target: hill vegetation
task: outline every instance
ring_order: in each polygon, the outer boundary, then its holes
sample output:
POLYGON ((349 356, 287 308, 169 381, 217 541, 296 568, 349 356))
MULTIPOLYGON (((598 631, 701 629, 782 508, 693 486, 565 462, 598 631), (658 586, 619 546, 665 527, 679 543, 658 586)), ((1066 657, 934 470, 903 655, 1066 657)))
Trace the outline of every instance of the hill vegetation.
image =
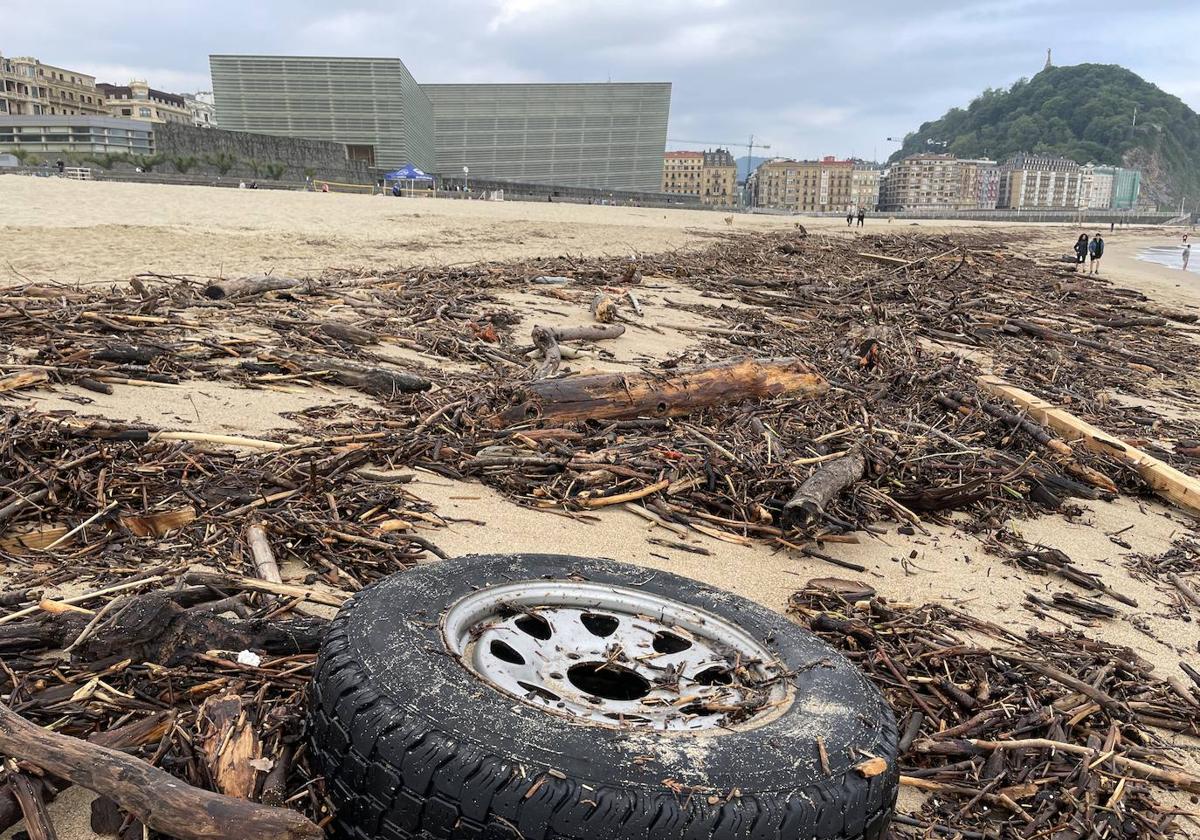
POLYGON ((1019 80, 1008 89, 987 89, 966 108, 955 108, 909 135, 892 160, 920 152, 946 151, 961 157, 986 157, 1002 160, 1019 151, 1066 156, 1078 162, 1129 166, 1143 171, 1143 195, 1166 205, 1188 195, 1193 205, 1200 199, 1200 116, 1177 97, 1170 95, 1128 70, 1117 65, 1083 64, 1066 67, 1051 67, 1031 78, 1019 80))

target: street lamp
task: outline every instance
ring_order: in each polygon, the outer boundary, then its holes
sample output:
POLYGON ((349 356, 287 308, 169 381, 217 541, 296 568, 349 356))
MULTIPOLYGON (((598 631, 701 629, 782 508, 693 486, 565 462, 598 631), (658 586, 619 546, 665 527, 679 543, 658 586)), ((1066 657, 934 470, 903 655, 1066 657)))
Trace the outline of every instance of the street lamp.
POLYGON ((467 192, 469 195, 469 187, 468 182, 469 168, 466 164, 462 168, 464 179, 464 192, 467 192))

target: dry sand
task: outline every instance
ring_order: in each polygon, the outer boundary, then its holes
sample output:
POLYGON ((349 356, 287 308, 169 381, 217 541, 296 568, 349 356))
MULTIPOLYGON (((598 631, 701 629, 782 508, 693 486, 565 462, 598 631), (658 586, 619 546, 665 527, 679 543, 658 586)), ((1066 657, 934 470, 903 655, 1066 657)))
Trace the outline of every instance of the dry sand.
MULTIPOLYGON (((121 281, 140 271, 213 275, 254 271, 317 272, 329 266, 440 263, 537 255, 626 253, 692 246, 704 242, 694 231, 727 229, 719 213, 557 204, 438 201, 0 177, 0 206, 8 208, 0 234, 0 285, 24 281, 121 281)), ((501 551, 533 551, 605 556, 696 578, 783 611, 791 594, 814 576, 857 576, 805 556, 696 537, 685 539, 708 554, 691 553, 648 543, 656 527, 623 510, 573 517, 515 506, 488 488, 421 473, 411 491, 435 504, 449 526, 426 534, 452 555, 501 551)), ((1078 521, 1052 516, 1012 524, 1029 540, 1062 549, 1081 567, 1138 600, 1138 607, 1085 632, 1133 648, 1165 674, 1177 675, 1180 658, 1196 658, 1200 626, 1168 617, 1172 593, 1132 579, 1121 563, 1132 551, 1159 555, 1189 524, 1184 517, 1159 503, 1125 499, 1088 505, 1078 521), (1110 539, 1118 531, 1130 550, 1110 539)), ((1062 581, 1023 573, 983 553, 979 540, 946 526, 927 525, 928 534, 861 536, 859 544, 828 545, 828 553, 868 567, 862 577, 893 601, 920 603, 937 599, 1019 631, 1040 624, 1020 605, 1025 591, 1073 589, 1062 581)), ((29 407, 65 409, 175 428, 250 434, 293 427, 281 414, 304 406, 348 399, 339 390, 266 393, 201 382, 186 389, 120 387, 108 398, 65 387, 24 396, 29 407)), ((625 369, 703 344, 701 328, 718 323, 675 304, 734 305, 732 301, 702 296, 675 283, 651 278, 639 292, 649 320, 606 348, 613 355, 570 362, 571 369, 625 369)), ((1189 274, 1132 259, 1138 248, 1175 240, 1175 233, 1133 229, 1110 236, 1103 276, 1174 307, 1197 307, 1200 291, 1189 274)), ((509 295, 505 301, 531 310, 530 323, 577 323, 585 302, 534 289, 509 295)), ((62 838, 92 839, 83 816, 88 797, 78 792, 65 796, 54 809, 62 838)), ((1069 250, 1075 231, 1043 226, 1034 249, 1049 257, 1069 250)), ((737 216, 736 229, 792 227, 793 218, 737 216)), ((806 227, 853 236, 840 219, 805 219, 806 227)), ((385 352, 410 361, 416 354, 392 344, 385 352)), ((876 220, 866 231, 908 228, 876 220)), ((963 225, 921 222, 920 228, 938 230, 963 225)))

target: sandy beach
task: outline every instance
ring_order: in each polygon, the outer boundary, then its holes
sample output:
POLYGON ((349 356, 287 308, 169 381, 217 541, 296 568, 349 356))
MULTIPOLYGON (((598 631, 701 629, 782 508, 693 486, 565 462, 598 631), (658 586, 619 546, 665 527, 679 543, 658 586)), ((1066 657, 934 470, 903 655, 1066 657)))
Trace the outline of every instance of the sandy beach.
MULTIPOLYGON (((302 276, 341 267, 377 271, 384 268, 563 255, 629 255, 709 245, 705 233, 728 231, 723 213, 564 204, 471 202, 0 177, 0 284, 124 284, 135 274, 220 278, 262 272, 302 276)), ((692 534, 685 539, 708 553, 698 554, 646 542, 655 526, 625 511, 604 512, 595 522, 581 522, 515 505, 490 488, 422 472, 409 488, 453 522, 432 536, 451 555, 498 551, 541 551, 609 557, 694 577, 781 611, 804 582, 832 571, 819 561, 759 545, 744 546, 692 534)), ((1166 673, 1177 674, 1180 658, 1194 658, 1200 642, 1200 622, 1177 620, 1169 593, 1129 574, 1120 560, 1131 553, 1162 554, 1195 523, 1182 513, 1158 502, 1121 498, 1114 502, 1087 502, 1079 518, 1048 516, 1013 524, 1027 541, 1062 549, 1085 571, 1100 573, 1109 584, 1136 599, 1140 607, 1088 631, 1107 641, 1128 646, 1166 673)), ((929 525, 927 533, 862 535, 857 543, 829 545, 829 554, 867 566, 864 578, 893 601, 916 603, 939 600, 1021 633, 1030 627, 1062 629, 1019 608, 1025 592, 1050 586, 1048 578, 1021 571, 984 552, 980 538, 945 525, 929 525)), ((11 397, 21 406, 208 432, 254 435, 296 428, 284 413, 363 397, 333 386, 271 395, 212 381, 188 389, 123 387, 108 395, 90 394, 73 385, 48 386, 11 397)), ((647 291, 641 303, 651 315, 614 346, 612 357, 581 363, 597 370, 631 370, 703 344, 704 330, 717 327, 716 309, 739 305, 734 296, 702 295, 683 285, 664 282, 647 291)), ((1200 277, 1135 258, 1139 248, 1178 241, 1177 231, 1131 228, 1108 235, 1102 278, 1170 307, 1200 309, 1200 277)), ((519 332, 539 323, 568 323, 579 314, 573 304, 506 290, 501 301, 529 313, 519 332)), ((855 238, 843 220, 738 214, 734 230, 781 230, 802 224, 811 231, 855 238)), ((55 805, 60 835, 69 840, 90 840, 82 792, 72 792, 55 805)), ((869 217, 865 232, 941 231, 965 227, 1012 231, 1020 226, 938 222, 904 223, 869 217)), ((1030 246, 1041 259, 1068 252, 1077 227, 1038 226, 1030 246)), ((434 366, 446 361, 400 347, 387 348, 397 358, 434 366)))

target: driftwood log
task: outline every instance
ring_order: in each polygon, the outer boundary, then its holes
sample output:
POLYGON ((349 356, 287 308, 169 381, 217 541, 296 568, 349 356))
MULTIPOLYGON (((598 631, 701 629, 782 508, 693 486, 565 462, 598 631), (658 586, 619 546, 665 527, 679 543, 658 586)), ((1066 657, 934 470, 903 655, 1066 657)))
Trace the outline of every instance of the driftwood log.
POLYGON ((800 359, 784 358, 756 360, 748 359, 673 372, 669 374, 603 374, 538 380, 521 387, 517 402, 488 419, 491 426, 498 427, 536 420, 563 423, 592 419, 617 419, 641 416, 660 417, 685 415, 703 408, 750 399, 785 395, 814 397, 828 391, 827 381, 800 359))
POLYGON ((318 327, 321 333, 336 340, 355 345, 370 345, 379 343, 378 335, 368 330, 348 324, 337 322, 321 322, 318 327))
POLYGON ((221 280, 209 284, 203 291, 205 297, 215 300, 255 296, 271 291, 283 290, 293 288, 301 284, 300 280, 292 278, 263 275, 221 280))
POLYGON ((139 759, 110 748, 50 732, 23 719, 20 715, 0 704, 0 753, 25 761, 77 785, 110 798, 150 828, 181 840, 229 840, 252 837, 258 840, 318 840, 324 836, 320 828, 299 813, 289 809, 265 806, 195 788, 139 759))
MULTIPOLYGON (((0 627, 0 655, 71 646, 73 654, 81 661, 97 661, 114 657, 172 665, 196 653, 212 649, 235 650, 251 649, 283 654, 308 653, 317 650, 326 628, 325 621, 310 619, 275 621, 256 619, 245 621, 229 619, 202 608, 184 609, 168 593, 156 592, 130 598, 116 607, 111 617, 90 628, 93 616, 89 613, 46 614, 35 622, 24 622, 0 627)), ((263 586, 285 586, 256 581, 263 586)))
MULTIPOLYGON (((149 743, 158 742, 174 723, 176 713, 172 710, 160 712, 139 719, 119 727, 95 733, 88 738, 89 743, 118 750, 129 750, 149 743)), ((0 789, 0 832, 6 831, 23 818, 22 810, 13 786, 0 789)), ((70 781, 51 776, 40 779, 42 800, 52 802, 64 790, 71 786, 70 781)))
POLYGON ((433 382, 423 377, 402 371, 380 368, 344 359, 279 350, 271 350, 270 358, 281 360, 303 371, 315 373, 329 372, 340 383, 374 395, 385 396, 429 390, 433 382))
POLYGON ((783 521, 788 526, 803 527, 819 522, 827 505, 842 492, 865 475, 866 459, 861 449, 854 449, 843 456, 821 464, 808 479, 803 482, 794 496, 783 506, 783 521))
POLYGON ((537 378, 543 378, 553 375, 558 369, 565 354, 559 342, 588 340, 593 341, 616 339, 625 333, 625 326, 621 324, 592 324, 573 327, 552 327, 540 325, 533 327, 531 335, 536 349, 542 352, 544 361, 537 374, 537 378))

